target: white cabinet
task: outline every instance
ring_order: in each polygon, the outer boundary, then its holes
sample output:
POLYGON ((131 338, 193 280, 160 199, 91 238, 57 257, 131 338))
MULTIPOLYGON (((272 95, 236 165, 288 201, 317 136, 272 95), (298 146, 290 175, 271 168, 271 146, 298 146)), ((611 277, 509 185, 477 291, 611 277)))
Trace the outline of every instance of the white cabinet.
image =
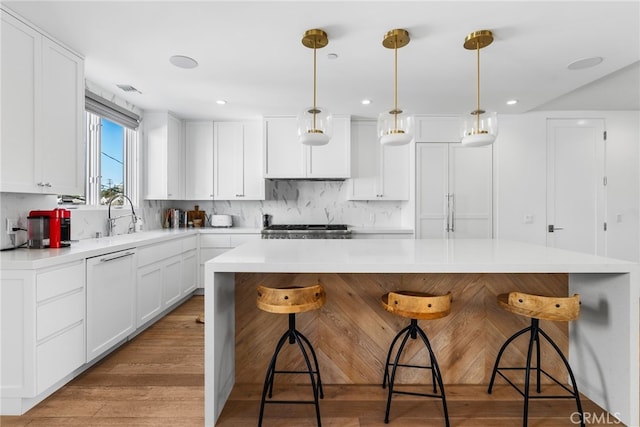
POLYGON ((227 251, 244 243, 261 239, 261 235, 258 230, 254 233, 231 233, 227 234, 209 233, 200 233, 200 260, 198 280, 198 288, 204 288, 204 264, 211 259, 227 251))
POLYGON ((419 143, 417 147, 417 188, 416 207, 417 237, 422 238, 492 238, 492 206, 493 202, 492 175, 492 146, 476 147, 465 147, 458 143, 419 143))
POLYGON ((83 116, 84 106, 84 64, 82 58, 46 37, 6 12, 2 11, 1 61, 2 67, 1 76, 1 149, 0 192, 14 192, 56 194, 84 194, 83 116))
POLYGON ((183 200, 185 195, 184 170, 184 151, 182 147, 182 121, 168 112, 149 112, 144 114, 144 135, 145 193, 144 198, 150 200, 183 200))
POLYGON ((185 126, 185 179, 186 183, 185 188, 185 200, 211 200, 214 196, 214 124, 212 121, 186 121, 185 126))
POLYGON ((351 177, 351 149, 350 142, 351 136, 350 117, 333 117, 333 136, 327 145, 321 146, 306 146, 299 143, 297 139, 297 122, 295 117, 272 117, 264 119, 265 145, 265 178, 292 179, 308 178, 319 179, 343 179, 351 177))
POLYGON ((352 177, 349 181, 349 200, 408 200, 410 196, 410 152, 411 144, 400 146, 382 146, 378 141, 375 121, 353 121, 351 125, 352 160, 353 158, 352 177))
POLYGON ((460 120, 458 117, 444 116, 416 116, 416 130, 415 141, 418 143, 422 142, 437 143, 451 142, 452 143, 460 142, 461 138, 460 133, 460 120))
POLYGON ((214 176, 213 182, 214 192, 213 196, 215 200, 265 200, 265 186, 263 170, 261 127, 260 122, 215 122, 214 127, 214 151, 213 158, 214 164, 213 168, 214 176))
POLYGON ((22 399, 33 398, 70 374, 85 363, 85 273, 84 260, 42 269, 26 271, 18 270, 3 270, 0 282, 0 317, 3 327, 0 337, 0 356, 1 364, 0 387, 3 414, 21 414, 22 399))
POLYGON ((197 260, 197 236, 186 237, 139 248, 138 253, 136 314, 136 327, 139 328, 162 313, 196 288, 197 260))
POLYGON ((109 350, 128 337, 135 329, 136 255, 136 249, 131 249, 120 251, 86 259, 87 282, 87 363, 109 350))

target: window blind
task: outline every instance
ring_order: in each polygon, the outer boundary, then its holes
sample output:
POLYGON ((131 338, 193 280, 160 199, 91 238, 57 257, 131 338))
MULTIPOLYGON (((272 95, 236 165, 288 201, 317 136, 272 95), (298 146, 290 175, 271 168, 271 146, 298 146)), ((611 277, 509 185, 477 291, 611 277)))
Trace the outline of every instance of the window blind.
POLYGON ((96 94, 88 90, 85 90, 85 110, 93 113, 130 129, 135 130, 138 128, 140 117, 136 114, 112 102, 107 100, 96 94))

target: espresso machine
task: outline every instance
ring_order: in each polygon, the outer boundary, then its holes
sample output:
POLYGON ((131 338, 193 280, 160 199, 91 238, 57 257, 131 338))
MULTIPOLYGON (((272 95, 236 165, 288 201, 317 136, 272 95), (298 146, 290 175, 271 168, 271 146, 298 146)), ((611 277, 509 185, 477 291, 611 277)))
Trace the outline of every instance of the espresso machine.
POLYGON ((71 212, 67 209, 58 208, 51 210, 32 210, 27 218, 28 222, 28 242, 27 244, 29 248, 58 248, 70 246, 71 238, 71 212))

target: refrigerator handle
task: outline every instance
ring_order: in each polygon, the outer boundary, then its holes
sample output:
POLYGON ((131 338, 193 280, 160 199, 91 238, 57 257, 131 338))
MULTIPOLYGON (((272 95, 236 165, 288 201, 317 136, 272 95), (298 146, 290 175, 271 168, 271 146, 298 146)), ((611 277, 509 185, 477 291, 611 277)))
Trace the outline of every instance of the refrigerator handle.
POLYGON ((445 192, 444 198, 445 196, 445 207, 446 225, 445 232, 449 232, 450 230, 450 217, 449 213, 450 209, 449 202, 449 194, 445 192))

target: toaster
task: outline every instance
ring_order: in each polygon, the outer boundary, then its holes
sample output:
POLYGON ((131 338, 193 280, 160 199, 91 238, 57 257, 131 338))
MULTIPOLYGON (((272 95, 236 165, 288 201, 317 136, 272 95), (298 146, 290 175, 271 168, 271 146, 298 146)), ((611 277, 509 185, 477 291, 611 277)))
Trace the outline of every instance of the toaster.
POLYGON ((215 214, 211 216, 211 226, 214 227, 232 227, 232 216, 230 215, 215 215, 215 214))

